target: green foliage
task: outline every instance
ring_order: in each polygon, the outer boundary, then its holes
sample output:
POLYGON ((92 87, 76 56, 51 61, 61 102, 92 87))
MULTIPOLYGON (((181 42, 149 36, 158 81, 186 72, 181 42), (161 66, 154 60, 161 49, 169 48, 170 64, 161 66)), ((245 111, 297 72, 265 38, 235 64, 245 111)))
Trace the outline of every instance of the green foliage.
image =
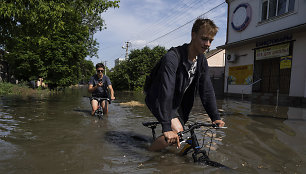
POLYGON ((117 66, 114 67, 113 72, 109 73, 108 75, 110 78, 112 82, 112 86, 117 90, 130 90, 130 79, 128 73, 127 75, 128 62, 126 61, 122 62, 121 63, 121 64, 117 66))
POLYGON ((115 67, 113 73, 112 72, 110 76, 113 85, 116 90, 141 90, 143 87, 146 77, 151 71, 151 70, 154 66, 166 52, 166 49, 163 47, 157 46, 152 49, 148 47, 144 47, 143 49, 132 50, 130 54, 129 55, 129 59, 123 62, 119 65, 115 67))
POLYGON ((32 96, 30 97, 39 96, 45 96, 49 94, 49 90, 45 90, 41 89, 39 90, 35 90, 31 88, 29 88, 29 86, 24 83, 26 82, 22 82, 19 84, 14 84, 2 82, 0 84, 0 96, 13 95, 17 95, 21 97, 27 97, 32 96))
POLYGON ((9 83, 8 83, 0 83, 0 95, 3 95, 10 94, 14 91, 12 90, 13 84, 9 83))
POLYGON ((86 80, 89 72, 93 69, 85 59, 88 56, 97 56, 97 42, 92 37, 98 30, 102 30, 104 26, 104 21, 101 17, 101 13, 112 7, 119 7, 119 1, 97 0, 51 0, 53 1, 45 0, 20 0, 16 1, 11 0, 1 1, 0 6, 0 48, 10 52, 3 57, 9 62, 11 72, 18 80, 31 80, 39 77, 43 77, 46 83, 55 86, 66 86, 77 83, 82 80, 86 80), (91 68, 85 70, 81 68, 91 68))
POLYGON ((95 67, 92 61, 88 60, 84 60, 84 63, 81 64, 82 74, 81 72, 82 76, 82 82, 83 84, 87 84, 90 78, 94 73, 95 75, 95 67))

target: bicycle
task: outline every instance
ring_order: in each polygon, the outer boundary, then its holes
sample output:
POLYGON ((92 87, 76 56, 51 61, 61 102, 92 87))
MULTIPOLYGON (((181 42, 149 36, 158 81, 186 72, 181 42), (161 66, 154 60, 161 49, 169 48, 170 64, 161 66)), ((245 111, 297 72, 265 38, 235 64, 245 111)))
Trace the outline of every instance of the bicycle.
MULTIPOLYGON (((180 143, 186 142, 185 143, 187 144, 180 150, 179 154, 183 156, 187 155, 190 151, 190 150, 194 150, 193 151, 192 157, 195 163, 204 163, 204 164, 219 168, 230 168, 228 167, 215 161, 211 161, 209 158, 209 153, 211 146, 213 137, 211 136, 210 146, 207 154, 206 150, 202 147, 204 146, 204 137, 203 140, 202 146, 200 146, 197 138, 195 133, 195 129, 199 129, 201 127, 209 127, 204 134, 206 135, 209 130, 210 132, 212 128, 216 129, 225 128, 227 127, 218 127, 217 125, 213 124, 196 122, 188 126, 188 129, 178 133, 178 135, 180 139, 180 143), (187 133, 190 133, 190 137, 188 137, 184 139, 183 135, 187 133), (198 155, 202 155, 200 156, 198 158, 198 155)), ((153 141, 155 141, 156 137, 155 129, 159 123, 154 121, 152 122, 143 122, 142 124, 152 130, 153 141)))
POLYGON ((96 116, 100 119, 103 119, 104 111, 103 113, 102 103, 104 100, 108 102, 105 102, 105 108, 107 108, 107 105, 108 103, 111 104, 111 100, 108 98, 93 97, 89 97, 90 101, 93 100, 93 99, 98 101, 98 109, 95 111, 94 116, 96 116))

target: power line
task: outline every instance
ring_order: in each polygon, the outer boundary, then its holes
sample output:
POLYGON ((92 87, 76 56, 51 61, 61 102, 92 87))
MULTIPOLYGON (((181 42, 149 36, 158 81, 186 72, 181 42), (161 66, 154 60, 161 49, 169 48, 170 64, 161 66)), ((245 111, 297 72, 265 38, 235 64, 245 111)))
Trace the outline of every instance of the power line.
MULTIPOLYGON (((190 38, 191 36, 190 29, 192 24, 189 24, 179 31, 172 33, 164 38, 160 39, 158 42, 159 45, 162 45, 166 47, 169 47, 182 44, 186 42, 186 38, 190 38)), ((216 22, 215 23, 215 24, 220 27, 220 31, 221 31, 223 27, 223 30, 225 25, 226 27, 226 18, 224 17, 224 13, 226 17, 226 12, 227 10, 222 7, 224 7, 224 3, 221 8, 220 6, 218 9, 219 10, 214 10, 214 12, 211 12, 211 13, 201 17, 202 18, 208 18, 216 22), (222 18, 223 19, 222 21, 218 20, 222 18)), ((220 35, 221 33, 219 32, 216 34, 220 36, 218 37, 222 37, 220 35)), ((225 34, 224 37, 225 39, 225 34)))
MULTIPOLYGON (((146 30, 151 31, 151 30, 155 30, 157 29, 153 26, 158 26, 160 24, 165 22, 163 21, 168 21, 169 17, 173 16, 174 13, 171 13, 171 15, 166 15, 159 19, 159 20, 152 24, 148 24, 146 28, 140 33, 137 35, 142 35, 146 30)), ((172 8, 167 11, 172 11, 176 9, 182 9, 183 6, 184 8, 183 0, 178 0, 180 1, 176 3, 175 2, 176 6, 172 6, 172 8), (182 6, 179 6, 180 5, 182 6)), ((188 2, 193 1, 191 0, 188 2)))
MULTIPOLYGON (((196 9, 202 8, 202 7, 199 3, 199 1, 201 1, 203 4, 208 2, 209 1, 198 0, 195 1, 193 0, 186 1, 188 2, 181 1, 183 5, 176 9, 177 13, 171 13, 176 15, 172 15, 168 16, 167 21, 165 22, 162 20, 160 20, 160 22, 156 24, 157 28, 153 27, 149 28, 152 30, 154 30, 151 34, 150 32, 151 39, 156 37, 155 36, 161 35, 160 34, 160 33, 164 34, 165 33, 163 29, 164 29, 164 26, 170 26, 176 23, 178 22, 176 21, 185 21, 183 20, 184 18, 186 19, 188 18, 186 14, 191 14, 191 11, 193 11, 196 9), (164 25, 157 25, 162 22, 164 22, 164 25), (197 6, 199 7, 194 7, 197 6)), ((147 30, 145 30, 141 33, 143 33, 147 30)), ((164 19, 166 16, 163 17, 163 18, 164 19)), ((150 31, 149 29, 148 32, 150 31)), ((153 24, 152 26, 154 26, 153 24)))
MULTIPOLYGON (((163 25, 172 25, 177 21, 182 21, 185 17, 187 21, 187 16, 191 14, 192 14, 191 10, 195 11, 196 9, 201 8, 203 6, 198 4, 199 0, 194 0, 191 2, 192 0, 182 1, 184 0, 178 0, 183 3, 182 4, 178 3, 176 3, 181 5, 176 5, 168 9, 176 9, 177 13, 171 13, 171 15, 166 15, 159 20, 153 24, 150 25, 149 30, 146 30, 149 28, 147 28, 140 33, 143 33, 154 30, 159 32, 156 33, 161 33, 162 30, 158 30, 162 28, 159 24, 163 22, 163 25), (169 17, 173 19, 174 20, 169 20, 169 17), (169 22, 164 22, 166 19, 169 22), (199 5, 196 8, 195 5, 199 5), (157 28, 155 27, 153 26, 157 26, 157 28)), ((218 8, 226 2, 222 2, 204 13, 193 19, 188 21, 182 25, 166 33, 154 38, 149 42, 146 43, 146 45, 152 44, 154 42, 158 40, 161 40, 161 42, 162 43, 158 45, 165 44, 170 44, 180 39, 179 43, 181 40, 182 42, 182 37, 186 37, 186 35, 184 34, 177 35, 172 35, 173 33, 177 33, 176 31, 180 30, 185 27, 184 32, 188 32, 186 26, 197 19, 198 18, 204 16, 214 10, 218 8), (162 41, 161 39, 166 37, 170 39, 165 40, 164 38, 162 41), (171 35, 171 38, 168 37, 171 35)), ((133 45, 133 49, 137 49, 143 47, 142 45, 137 46, 137 44, 133 45)), ((112 47, 106 44, 104 49, 107 48, 112 47)), ((208 2, 206 1, 201 1, 201 4, 205 2, 208 2)), ((116 58, 122 56, 123 54, 119 55, 121 56, 116 56, 116 58)), ((153 36, 154 35, 149 35, 154 37, 156 34, 153 36)), ((138 34, 138 36, 140 35, 142 34, 138 34)), ((142 40, 146 40, 148 39, 144 39, 142 40)), ((114 54, 118 54, 118 51, 117 53, 114 54)))
POLYGON ((159 34, 162 29, 163 26, 168 25, 168 26, 172 24, 177 21, 177 18, 180 17, 186 13, 186 11, 188 11, 192 8, 190 8, 185 4, 194 4, 195 2, 195 1, 192 3, 190 2, 194 0, 190 0, 187 2, 182 1, 182 6, 176 9, 176 11, 179 13, 171 13, 175 15, 170 15, 167 19, 165 23, 163 20, 164 25, 162 26, 156 26, 159 28, 152 28, 155 30, 153 34, 152 32, 152 37, 153 37, 158 34, 159 34), (169 20, 169 18, 171 18, 174 20, 169 20))
POLYGON ((196 20, 196 19, 201 17, 213 10, 224 4, 225 2, 222 3, 214 7, 208 11, 202 14, 196 18, 193 19, 189 21, 181 26, 180 26, 165 34, 149 42, 148 43, 148 44, 160 39, 161 38, 162 38, 179 29, 196 20))
MULTIPOLYGON (((153 39, 153 40, 149 42, 146 43, 146 45, 147 45, 154 42, 155 41, 171 34, 175 31, 182 28, 182 27, 186 27, 187 25, 188 24, 194 20, 192 20, 188 22, 182 26, 179 27, 171 31, 166 33, 167 34, 164 34, 156 39, 151 38, 153 39)), ((171 40, 172 39, 168 39, 168 40, 164 42, 170 43, 171 41, 174 42, 172 41, 177 40, 180 38, 185 37, 187 36, 185 35, 178 35, 180 36, 175 37, 175 38, 171 40), (178 38, 176 37, 180 37, 178 38)), ((196 6, 193 4, 195 4, 199 1, 195 1, 189 5, 188 8, 190 10, 185 11, 185 13, 186 13, 191 10, 196 10, 193 8, 192 7, 196 6), (189 8, 190 7, 192 8, 189 8)), ((225 3, 222 3, 212 8, 208 11, 199 16, 198 17, 202 16, 212 11, 213 10, 214 10, 223 4, 225 3)), ((173 20, 170 21, 173 23, 179 19, 184 19, 180 16, 183 14, 178 14, 177 16, 176 14, 177 19, 173 20)), ((135 46, 135 48, 140 48, 142 47, 140 44, 139 46, 135 46)), ((201 8, 202 6, 198 4, 198 7, 201 8)), ((203 4, 207 2, 206 1, 202 1, 203 4)), ((155 33, 154 37, 156 35, 155 33)), ((159 45, 161 45, 160 42, 159 45)), ((160 26, 159 28, 161 28, 160 26)), ((157 28, 156 30, 158 30, 157 28)), ((158 31, 157 33, 159 33, 158 31)), ((187 32, 187 29, 186 30, 187 32)))
MULTIPOLYGON (((195 10, 191 7, 198 1, 190 0, 186 2, 182 0, 180 6, 177 6, 177 8, 173 8, 175 12, 172 12, 171 15, 163 16, 165 17, 161 18, 166 20, 161 20, 150 28, 149 30, 145 30, 141 33, 149 33, 150 38, 145 39, 147 40, 150 40, 161 34, 164 34, 165 32, 165 26, 170 26, 173 24, 178 22, 180 17, 181 17, 185 14, 191 10, 195 10), (191 4, 192 5, 187 5, 187 4, 191 4)), ((170 10, 166 10, 169 11, 170 13, 170 10)))

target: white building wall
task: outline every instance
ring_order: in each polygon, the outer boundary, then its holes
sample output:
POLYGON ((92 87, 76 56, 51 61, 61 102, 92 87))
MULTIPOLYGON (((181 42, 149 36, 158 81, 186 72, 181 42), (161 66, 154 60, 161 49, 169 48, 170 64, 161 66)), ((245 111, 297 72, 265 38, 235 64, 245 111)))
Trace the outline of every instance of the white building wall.
POLYGON ((297 33, 293 35, 293 39, 296 40, 293 45, 294 46, 293 50, 292 61, 292 67, 291 76, 290 89, 289 96, 302 96, 306 97, 306 32, 300 32, 302 33, 297 33))
POLYGON ((263 35, 271 33, 306 23, 306 0, 295 0, 296 5, 294 6, 296 7, 294 12, 286 14, 280 17, 277 17, 273 20, 268 20, 261 23, 261 0, 233 0, 230 4, 229 10, 228 33, 229 31, 227 40, 228 44, 231 43, 263 35), (233 16, 233 12, 240 3, 246 3, 250 4, 252 11, 251 21, 245 30, 239 32, 233 29, 231 25, 232 20, 233 16))
POLYGON ((272 20, 268 20, 261 22, 261 0, 227 0, 229 7, 228 27, 227 40, 226 54, 236 54, 239 58, 233 63, 226 61, 225 72, 225 83, 224 92, 231 93, 241 93, 248 94, 252 94, 252 86, 246 85, 227 85, 227 79, 229 71, 229 67, 239 66, 251 64, 254 64, 254 49, 257 47, 255 42, 268 41, 271 39, 277 39, 286 36, 292 36, 293 43, 292 58, 292 63, 289 96, 298 97, 306 97, 306 32, 305 28, 306 20, 306 0, 295 0, 295 11, 276 17, 272 20), (250 23, 243 31, 237 31, 232 28, 231 24, 233 16, 233 12, 241 3, 248 3, 252 9, 252 14, 250 23), (301 29, 299 30, 288 30, 288 29, 298 27, 301 29), (287 31, 280 34, 273 34, 276 32, 283 31, 287 31), (240 44, 230 44, 236 42, 240 44), (301 30, 303 27, 305 31, 301 30), (248 54, 245 56, 238 56, 248 54), (261 37, 266 36, 268 37, 261 37))
POLYGON ((208 58, 207 59, 209 67, 224 67, 225 65, 225 50, 223 50, 214 55, 208 58))
MULTIPOLYGON (((251 44, 244 45, 240 47, 235 47, 234 49, 230 49, 226 50, 226 54, 230 54, 234 53, 237 57, 235 62, 229 62, 227 59, 226 62, 225 75, 225 79, 229 78, 228 77, 229 72, 229 68, 227 67, 237 66, 248 65, 252 64, 254 67, 254 50, 251 50, 255 47, 255 43, 251 43, 251 44)), ((246 85, 229 85, 227 84, 227 80, 225 80, 225 83, 224 92, 235 93, 242 93, 242 89, 244 94, 251 94, 252 92, 252 86, 246 85)))

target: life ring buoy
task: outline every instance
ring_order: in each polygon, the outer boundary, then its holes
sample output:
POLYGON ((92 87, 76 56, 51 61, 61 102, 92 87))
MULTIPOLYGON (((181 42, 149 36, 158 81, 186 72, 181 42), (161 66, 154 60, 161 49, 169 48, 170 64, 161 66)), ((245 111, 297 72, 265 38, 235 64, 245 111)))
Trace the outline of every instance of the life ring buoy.
POLYGON ((252 12, 251 7, 248 3, 245 3, 238 5, 233 12, 232 16, 232 20, 231 25, 233 29, 237 31, 241 31, 245 29, 249 24, 251 20, 251 16, 252 12))

